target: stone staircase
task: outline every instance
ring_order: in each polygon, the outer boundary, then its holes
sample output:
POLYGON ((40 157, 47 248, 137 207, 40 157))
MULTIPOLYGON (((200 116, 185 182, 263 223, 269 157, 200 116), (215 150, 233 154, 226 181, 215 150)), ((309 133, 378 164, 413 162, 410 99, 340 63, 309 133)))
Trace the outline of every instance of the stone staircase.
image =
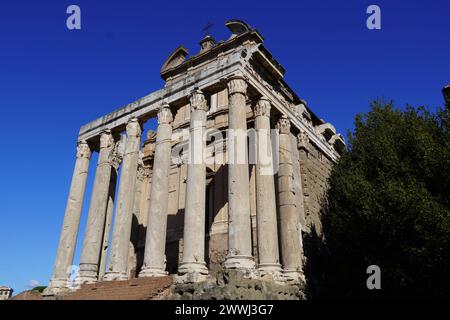
POLYGON ((84 284, 77 291, 66 294, 63 296, 56 297, 56 299, 63 300, 159 300, 167 298, 170 294, 170 287, 174 281, 170 275, 165 277, 149 278, 136 278, 124 281, 104 281, 93 284, 84 284))

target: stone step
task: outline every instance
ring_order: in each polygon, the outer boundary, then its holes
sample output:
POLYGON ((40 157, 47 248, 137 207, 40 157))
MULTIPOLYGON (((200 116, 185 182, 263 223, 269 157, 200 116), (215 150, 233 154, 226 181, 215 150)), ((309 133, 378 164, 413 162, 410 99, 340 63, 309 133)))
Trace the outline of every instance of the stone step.
POLYGON ((77 291, 67 294, 61 298, 64 300, 145 300, 157 298, 163 294, 167 293, 170 286, 173 282, 171 275, 166 277, 148 278, 138 278, 122 281, 104 281, 93 284, 84 284, 77 291))

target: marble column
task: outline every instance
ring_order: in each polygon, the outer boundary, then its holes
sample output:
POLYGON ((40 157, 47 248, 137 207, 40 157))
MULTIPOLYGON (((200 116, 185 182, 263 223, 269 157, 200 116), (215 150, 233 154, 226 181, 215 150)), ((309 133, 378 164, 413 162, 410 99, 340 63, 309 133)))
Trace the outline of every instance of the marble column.
POLYGON ((111 162, 112 168, 109 191, 108 200, 107 211, 106 209, 105 225, 103 233, 102 249, 101 253, 98 280, 102 279, 106 271, 109 242, 112 223, 112 219, 114 214, 114 207, 116 191, 117 180, 118 176, 118 172, 123 155, 119 151, 120 141, 117 141, 111 158, 111 162))
POLYGON ((280 241, 281 251, 281 257, 283 269, 283 275, 288 282, 297 283, 304 281, 302 266, 301 228, 299 220, 299 216, 296 210, 295 199, 293 175, 293 166, 292 147, 290 135, 290 122, 288 118, 284 116, 278 121, 279 137, 279 159, 278 182, 279 222, 280 241))
POLYGON ((308 232, 308 225, 306 224, 307 204, 307 200, 309 195, 307 183, 307 173, 309 146, 309 136, 305 131, 301 130, 297 136, 297 145, 299 165, 298 164, 300 176, 299 179, 301 190, 301 203, 303 211, 303 219, 301 216, 302 229, 304 232, 308 232))
POLYGON ((137 118, 131 118, 127 124, 126 129, 127 136, 126 139, 120 178, 113 234, 110 253, 108 270, 103 279, 107 281, 116 280, 124 280, 128 279, 128 265, 129 247, 131 232, 133 207, 139 156, 141 130, 141 126, 137 118))
POLYGON ((208 107, 204 94, 199 90, 195 90, 191 96, 190 101, 191 107, 189 149, 189 161, 187 169, 187 187, 184 220, 183 253, 183 258, 178 270, 179 275, 185 275, 180 280, 187 282, 196 282, 204 280, 208 272, 205 261, 205 209, 206 189, 205 185, 206 173, 205 153, 206 145, 206 137, 204 137, 206 128, 206 114, 208 107))
POLYGON ((132 221, 129 255, 128 264, 128 274, 129 278, 134 278, 137 276, 138 262, 138 246, 140 226, 142 225, 141 210, 142 189, 144 180, 144 164, 142 160, 142 152, 138 164, 137 177, 135 191, 133 210, 132 221))
POLYGON ((92 283, 98 280, 99 265, 103 239, 103 233, 105 226, 105 221, 108 203, 108 199, 112 168, 110 159, 114 146, 114 140, 110 130, 105 130, 100 137, 100 147, 97 167, 94 182, 84 240, 80 261, 79 279, 79 283, 92 283))
POLYGON ((144 263, 138 277, 164 276, 168 273, 165 270, 165 252, 167 221, 168 198, 169 188, 169 176, 171 161, 171 149, 172 127, 173 116, 168 104, 164 104, 158 112, 158 124, 155 148, 154 162, 152 175, 150 200, 144 257, 144 263))
POLYGON ((255 120, 255 127, 257 136, 256 143, 256 206, 258 257, 259 257, 258 270, 262 277, 270 275, 274 280, 282 281, 281 266, 279 262, 279 248, 278 243, 277 220, 275 190, 273 157, 271 140, 270 113, 271 106, 269 100, 263 97, 258 102, 254 110, 255 120))
POLYGON ((302 175, 301 171, 305 168, 301 168, 300 159, 300 153, 298 147, 298 137, 291 133, 290 135, 291 137, 292 154, 294 178, 294 189, 296 202, 297 212, 299 216, 299 224, 300 222, 302 232, 306 231, 305 230, 306 221, 305 214, 304 197, 302 181, 302 175))
POLYGON ((100 257, 99 268, 98 279, 101 280, 105 274, 106 270, 109 242, 110 235, 112 223, 112 219, 114 212, 114 207, 116 188, 117 179, 118 173, 118 166, 113 165, 113 169, 111 175, 110 185, 108 197, 108 203, 106 213, 105 222, 105 226, 103 232, 102 248, 100 257))
POLYGON ((51 295, 56 294, 67 289, 73 260, 81 213, 86 183, 91 155, 91 151, 88 143, 84 141, 79 141, 77 147, 77 157, 71 183, 69 195, 66 207, 65 215, 59 242, 57 254, 53 271, 52 277, 43 295, 51 295))
POLYGON ((229 221, 228 234, 228 253, 223 266, 228 269, 239 269, 245 272, 251 272, 255 268, 255 264, 252 254, 251 225, 250 210, 249 179, 247 138, 246 95, 247 84, 244 78, 240 76, 235 76, 228 79, 229 109, 229 124, 227 144, 228 162, 228 217, 229 221))

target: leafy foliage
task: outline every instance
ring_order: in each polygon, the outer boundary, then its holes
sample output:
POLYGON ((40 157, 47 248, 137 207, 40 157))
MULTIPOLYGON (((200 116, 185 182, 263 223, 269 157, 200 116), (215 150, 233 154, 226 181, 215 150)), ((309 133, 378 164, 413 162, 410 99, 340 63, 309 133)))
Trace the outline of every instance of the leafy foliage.
POLYGON ((349 147, 333 170, 330 179, 330 187, 323 215, 324 232, 330 259, 325 274, 327 296, 358 298, 371 297, 375 298, 414 297, 442 297, 450 295, 450 136, 449 129, 450 109, 443 109, 434 114, 422 107, 416 108, 408 106, 403 110, 395 108, 392 102, 374 101, 368 114, 356 116, 354 133, 349 133, 349 147), (381 290, 369 291, 366 286, 366 268, 373 263, 381 268, 381 290))
POLYGON ((46 288, 46 286, 38 286, 34 287, 31 291, 34 291, 42 293, 46 288))

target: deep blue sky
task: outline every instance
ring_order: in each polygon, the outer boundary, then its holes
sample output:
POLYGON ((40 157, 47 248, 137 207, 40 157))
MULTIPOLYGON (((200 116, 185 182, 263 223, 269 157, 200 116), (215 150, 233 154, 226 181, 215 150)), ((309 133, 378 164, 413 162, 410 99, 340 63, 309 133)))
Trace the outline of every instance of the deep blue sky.
MULTIPOLYGON (((215 24, 211 32, 217 40, 228 39, 229 33, 222 23, 231 18, 242 19, 260 31, 266 39, 265 45, 286 69, 286 80, 320 117, 332 123, 342 133, 352 128, 354 114, 368 110, 368 100, 377 97, 391 98, 398 104, 426 105, 433 109, 442 104, 441 88, 450 82, 450 4, 449 0, 407 1, 260 1, 119 1, 93 0, 55 1, 30 1, 17 0, 0 2, 0 103, 3 134, 0 157, 0 285, 10 285, 18 292, 25 290, 30 279, 46 284, 51 274, 73 168, 76 137, 80 126, 163 86, 159 73, 161 65, 175 47, 183 43, 193 53, 197 53, 203 27, 209 21, 215 24), (380 5, 382 12, 382 30, 370 32, 366 27, 366 7, 371 4, 380 5), (66 7, 71 4, 80 5, 82 13, 82 31, 69 31, 66 27, 66 7)), ((86 220, 89 197, 85 198, 82 220, 86 220)), ((92 165, 87 196, 92 184, 94 170, 92 165)), ((79 259, 80 249, 78 245, 75 261, 79 259)), ((85 233, 83 223, 79 235, 85 233)))

